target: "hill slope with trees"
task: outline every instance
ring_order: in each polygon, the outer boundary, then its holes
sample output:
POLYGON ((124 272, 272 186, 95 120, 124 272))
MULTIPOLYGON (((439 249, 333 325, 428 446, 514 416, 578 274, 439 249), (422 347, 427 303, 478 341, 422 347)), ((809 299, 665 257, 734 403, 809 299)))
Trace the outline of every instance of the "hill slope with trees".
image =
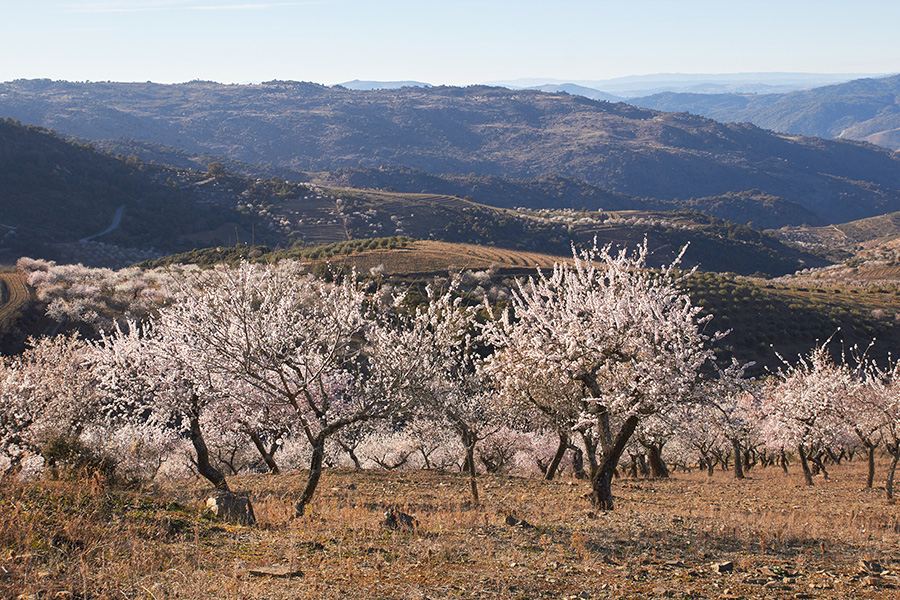
POLYGON ((256 85, 223 85, 204 81, 175 85, 59 82, 36 80, 0 84, 0 114, 92 140, 129 137, 200 153, 207 152, 249 163, 265 163, 298 170, 331 170, 344 167, 404 165, 430 173, 471 173, 477 176, 524 178, 558 175, 578 179, 615 193, 667 200, 715 196, 754 189, 800 204, 826 222, 842 222, 900 209, 900 159, 889 152, 854 143, 778 135, 748 124, 724 124, 692 115, 666 113, 569 95, 476 86, 360 91, 296 82, 272 82, 256 85))

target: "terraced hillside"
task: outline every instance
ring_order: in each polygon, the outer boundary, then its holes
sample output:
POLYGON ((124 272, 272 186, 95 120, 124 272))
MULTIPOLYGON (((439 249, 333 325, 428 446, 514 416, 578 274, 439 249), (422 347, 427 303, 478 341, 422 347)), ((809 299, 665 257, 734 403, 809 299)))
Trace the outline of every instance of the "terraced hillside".
POLYGON ((5 332, 28 302, 30 298, 30 294, 26 286, 25 279, 20 273, 10 272, 0 272, 0 334, 5 332))
MULTIPOLYGON (((380 249, 326 259, 333 265, 345 265, 355 268, 358 272, 366 273, 373 269, 388 275, 407 276, 425 274, 445 274, 450 270, 478 270, 493 269, 503 272, 532 272, 537 266, 544 269, 551 268, 554 263, 566 258, 553 255, 464 244, 457 244, 435 241, 415 241, 404 247, 396 249, 380 249)), ((317 262, 326 262, 325 258, 317 262)))

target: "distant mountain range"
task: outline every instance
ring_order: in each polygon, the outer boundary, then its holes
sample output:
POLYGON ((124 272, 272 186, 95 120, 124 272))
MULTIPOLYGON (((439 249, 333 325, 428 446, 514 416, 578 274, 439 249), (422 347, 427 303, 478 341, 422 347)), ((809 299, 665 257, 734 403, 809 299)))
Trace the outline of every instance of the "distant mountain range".
POLYGON ((744 93, 761 94, 796 91, 845 82, 865 77, 877 77, 882 75, 845 73, 841 74, 765 72, 759 73, 709 74, 690 74, 668 73, 629 76, 602 80, 581 80, 539 79, 535 78, 488 82, 487 85, 495 85, 517 89, 540 89, 546 86, 570 85, 589 90, 593 93, 601 92, 624 98, 635 98, 663 92, 712 93, 744 93))
POLYGON ((765 128, 788 133, 834 138, 842 138, 866 141, 900 151, 900 75, 873 79, 861 79, 839 84, 783 94, 754 95, 750 94, 692 94, 668 92, 630 100, 634 105, 666 111, 684 111, 727 122, 750 122, 765 128))
POLYGON ((368 90, 391 89, 397 89, 405 87, 432 87, 432 84, 415 81, 367 81, 355 79, 354 80, 338 84, 341 87, 354 90, 368 90))
POLYGON ((696 115, 668 113, 571 95, 478 86, 359 91, 307 83, 275 81, 257 85, 226 85, 199 81, 179 85, 53 82, 46 79, 0 83, 0 114, 91 140, 130 138, 181 149, 191 154, 222 155, 233 161, 295 171, 331 171, 347 168, 377 169, 403 166, 436 175, 462 174, 515 180, 555 177, 577 180, 610 194, 676 203, 751 192, 803 208, 815 222, 837 223, 900 210, 900 155, 859 143, 775 134, 749 124, 722 124, 696 115))

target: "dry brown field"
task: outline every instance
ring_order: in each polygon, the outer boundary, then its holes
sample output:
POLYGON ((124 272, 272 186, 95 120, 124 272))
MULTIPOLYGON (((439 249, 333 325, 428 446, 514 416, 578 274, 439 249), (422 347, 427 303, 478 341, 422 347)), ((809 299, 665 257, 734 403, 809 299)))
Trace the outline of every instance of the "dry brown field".
POLYGON ((292 500, 302 482, 300 475, 235 477, 231 487, 251 494, 259 525, 248 527, 217 522, 202 512, 203 485, 187 483, 144 492, 112 489, 98 481, 4 484, 0 492, 0 598, 218 598, 222 599, 415 598, 579 599, 622 598, 860 598, 891 599, 900 597, 900 509, 885 502, 883 489, 863 490, 864 466, 860 461, 830 468, 830 480, 817 477, 815 487, 804 487, 796 465, 787 476, 776 468, 750 470, 748 480, 734 481, 729 473, 677 472, 668 480, 615 479, 616 511, 596 514, 587 499, 588 483, 566 478, 551 482, 512 476, 480 476, 482 503, 473 507, 462 475, 422 471, 328 471, 311 508, 303 518, 291 519, 292 500), (392 504, 419 520, 414 531, 392 531, 382 527, 383 510, 392 504), (252 575, 252 569, 274 566, 293 576, 252 575), (507 517, 524 520, 526 525, 507 525, 507 517))
POLYGON ((6 292, 0 298, 0 332, 4 331, 11 320, 15 318, 20 310, 29 301, 29 292, 22 274, 15 272, 0 272, 0 281, 1 279, 6 292))
POLYGON ((551 269, 554 263, 572 257, 559 257, 545 254, 465 244, 450 243, 435 241, 414 241, 404 248, 371 250, 344 256, 336 256, 326 260, 333 265, 347 264, 364 273, 375 266, 384 265, 386 274, 393 275, 405 275, 431 273, 446 275, 449 268, 461 269, 482 270, 495 266, 503 269, 526 270, 539 266, 545 269, 551 269))

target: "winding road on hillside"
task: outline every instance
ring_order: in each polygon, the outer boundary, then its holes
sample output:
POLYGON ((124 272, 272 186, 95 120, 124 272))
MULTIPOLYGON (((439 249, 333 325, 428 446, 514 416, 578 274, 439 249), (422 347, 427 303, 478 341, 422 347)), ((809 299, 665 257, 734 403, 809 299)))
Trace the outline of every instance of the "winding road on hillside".
POLYGON ((125 206, 123 203, 116 211, 111 225, 103 231, 97 234, 80 239, 79 242, 86 242, 109 233, 117 228, 121 222, 125 210, 125 206))
POLYGON ((0 273, 0 278, 5 284, 8 291, 8 298, 5 303, 0 304, 0 331, 5 330, 8 324, 28 301, 30 296, 26 286, 24 276, 19 273, 0 273))

